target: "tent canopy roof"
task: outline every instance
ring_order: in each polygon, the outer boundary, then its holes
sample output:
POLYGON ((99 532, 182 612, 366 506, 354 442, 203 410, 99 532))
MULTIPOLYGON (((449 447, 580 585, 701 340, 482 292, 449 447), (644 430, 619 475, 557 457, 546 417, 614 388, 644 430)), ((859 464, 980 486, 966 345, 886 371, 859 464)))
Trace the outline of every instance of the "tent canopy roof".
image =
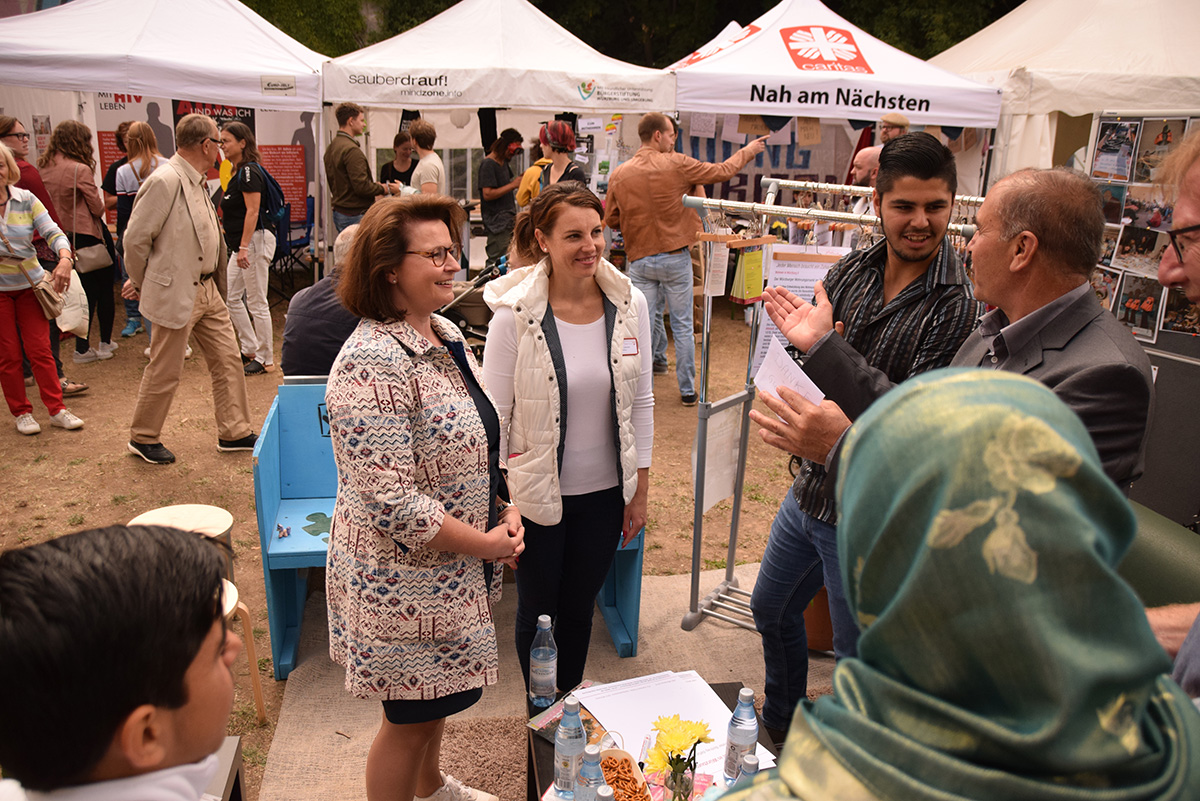
POLYGON ((9 84, 60 90, 114 92, 216 102, 262 108, 316 108, 320 101, 320 66, 326 57, 305 47, 236 0, 76 0, 65 5, 0 20, 0 80, 9 84))
POLYGON ((389 39, 325 63, 325 99, 330 102, 351 101, 416 108, 433 106, 471 108, 479 106, 570 110, 669 109, 674 105, 673 79, 669 73, 628 64, 599 53, 524 0, 464 0, 414 28, 389 39))
POLYGON ((1200 108, 1200 50, 1195 47, 1195 35, 1200 29, 1200 3, 1188 2, 1130 4, 1127 0, 1028 0, 1001 19, 931 59, 931 64, 1004 89, 1005 113, 1042 114, 1058 111, 1077 116, 1104 110, 1181 109, 1200 108))
POLYGON ((829 10, 818 0, 782 0, 722 47, 711 44, 676 67, 678 109, 692 111, 752 113, 873 120, 892 110, 905 114, 913 123, 990 127, 999 119, 999 92, 926 63, 873 37, 829 10))

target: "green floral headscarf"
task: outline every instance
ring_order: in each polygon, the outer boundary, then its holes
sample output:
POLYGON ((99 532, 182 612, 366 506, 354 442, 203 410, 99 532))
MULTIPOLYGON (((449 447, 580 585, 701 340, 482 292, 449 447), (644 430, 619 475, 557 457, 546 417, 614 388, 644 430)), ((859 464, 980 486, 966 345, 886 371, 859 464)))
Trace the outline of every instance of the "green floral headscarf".
POLYGON ((1200 799, 1200 713, 1164 673, 1171 666, 1148 626, 1140 601, 1114 570, 1135 535, 1135 518, 1120 491, 1105 477, 1091 439, 1076 416, 1043 385, 1023 377, 983 370, 939 370, 907 382, 874 404, 846 436, 839 482, 839 551, 849 606, 862 627, 857 658, 840 661, 834 676, 835 694, 798 709, 801 726, 874 796, 899 801, 962 799, 1200 799))

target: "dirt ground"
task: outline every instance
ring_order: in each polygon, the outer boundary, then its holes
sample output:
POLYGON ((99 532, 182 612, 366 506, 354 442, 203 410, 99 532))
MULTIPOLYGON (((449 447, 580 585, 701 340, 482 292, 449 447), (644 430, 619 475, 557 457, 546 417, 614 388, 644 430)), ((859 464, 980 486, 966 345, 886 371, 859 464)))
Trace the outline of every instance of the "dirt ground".
MULTIPOLYGON (((274 681, 255 512, 251 454, 217 452, 210 383, 200 351, 187 361, 181 386, 162 434, 162 442, 178 456, 175 465, 151 466, 126 451, 131 412, 144 366, 145 333, 124 340, 116 336, 125 322, 119 302, 114 337, 121 346, 112 360, 76 366, 71 359, 72 343, 62 343, 66 376, 91 385, 87 394, 67 399, 68 408, 87 422, 81 431, 66 431, 48 426, 45 409, 30 388, 42 434, 23 437, 11 426, 0 434, 0 444, 6 451, 2 501, 9 523, 0 528, 0 550, 36 543, 79 529, 122 523, 148 510, 177 503, 207 503, 228 509, 234 516, 235 581, 254 618, 253 637, 257 665, 238 657, 237 695, 228 733, 241 735, 249 801, 256 800, 286 684, 274 681), (249 673, 252 668, 259 672, 266 697, 268 723, 257 726, 249 673)), ((697 422, 696 408, 682 407, 675 380, 673 354, 670 373, 655 377, 655 448, 649 499, 645 573, 651 575, 683 574, 691 569, 693 534, 692 446, 697 422)), ((735 561, 751 562, 760 560, 772 518, 791 480, 785 455, 763 444, 752 426, 735 561)), ((719 400, 743 388, 750 335, 739 308, 720 300, 714 306, 709 401, 719 400)), ((726 563, 732 502, 725 499, 706 514, 701 555, 703 569, 723 568, 726 563)), ((282 375, 277 371, 246 380, 254 422, 262 424, 282 375)), ((286 303, 274 306, 277 359, 286 303)))

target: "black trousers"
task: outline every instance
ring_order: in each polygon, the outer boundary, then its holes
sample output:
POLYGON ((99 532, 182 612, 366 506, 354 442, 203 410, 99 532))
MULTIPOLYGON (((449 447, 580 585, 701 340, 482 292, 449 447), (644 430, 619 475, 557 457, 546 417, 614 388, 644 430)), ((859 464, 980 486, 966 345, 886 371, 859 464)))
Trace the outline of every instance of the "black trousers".
POLYGON ((554 635, 558 651, 558 688, 564 692, 573 688, 582 680, 589 646, 595 602, 620 543, 624 509, 620 486, 592 493, 563 497, 563 517, 557 525, 542 526, 525 519, 525 548, 515 572, 518 595, 516 618, 516 645, 526 687, 529 683, 530 650, 536 631, 538 615, 548 614, 554 622, 554 635))

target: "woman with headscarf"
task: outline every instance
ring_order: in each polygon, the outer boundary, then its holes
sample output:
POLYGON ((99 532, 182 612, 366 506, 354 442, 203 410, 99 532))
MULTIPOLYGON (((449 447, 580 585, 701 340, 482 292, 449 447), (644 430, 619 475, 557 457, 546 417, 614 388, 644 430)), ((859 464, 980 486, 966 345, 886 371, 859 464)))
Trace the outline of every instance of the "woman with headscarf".
POLYGON ((1167 675, 1171 662, 1155 641, 1139 599, 1115 570, 1136 534, 1135 516, 1121 492, 1104 474, 1096 450, 1078 418, 1044 386, 1024 377, 990 371, 940 370, 910 380, 875 403, 847 434, 838 485, 839 547, 847 601, 862 630, 857 657, 840 661, 834 673, 834 694, 797 708, 778 767, 724 798, 732 801, 779 798, 908 801, 1019 799, 1023 801, 1177 801, 1200 798, 1200 713, 1167 675))

